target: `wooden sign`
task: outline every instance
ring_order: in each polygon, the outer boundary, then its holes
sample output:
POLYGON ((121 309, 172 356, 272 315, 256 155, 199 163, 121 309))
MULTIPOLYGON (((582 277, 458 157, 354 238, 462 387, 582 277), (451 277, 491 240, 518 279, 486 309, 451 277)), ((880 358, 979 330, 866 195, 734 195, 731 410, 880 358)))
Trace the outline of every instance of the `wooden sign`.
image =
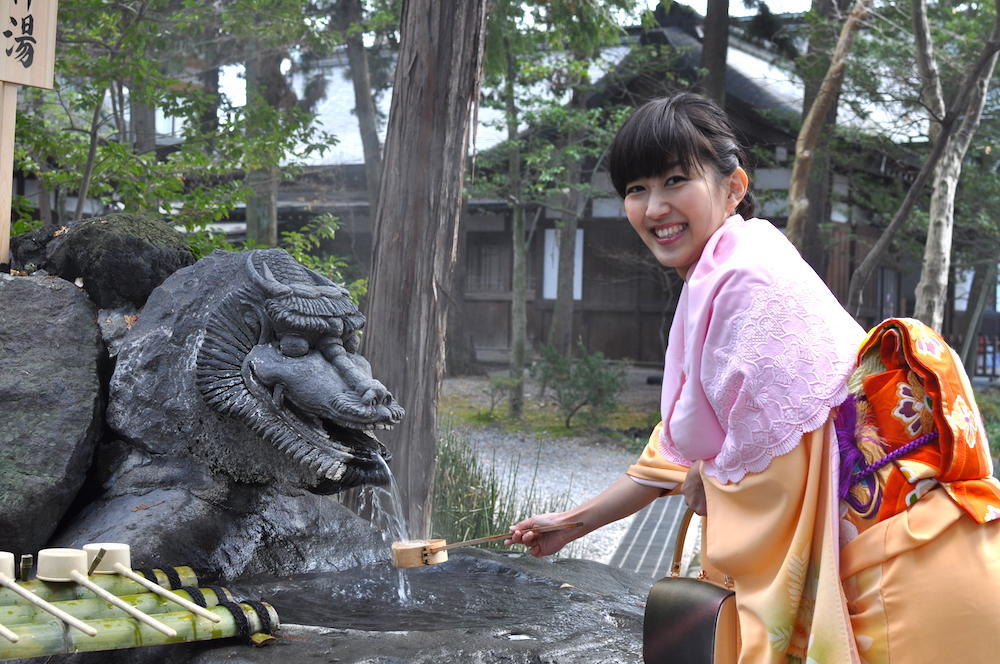
POLYGON ((33 87, 52 88, 54 76, 54 60, 56 36, 57 0, 0 0, 0 7, 6 6, 6 11, 0 11, 0 44, 2 48, 0 55, 0 81, 33 87))
POLYGON ((19 85, 46 88, 53 88, 56 33, 56 20, 58 0, 0 0, 0 72, 0 271, 8 272, 10 267, 9 249, 14 135, 17 89, 19 85))

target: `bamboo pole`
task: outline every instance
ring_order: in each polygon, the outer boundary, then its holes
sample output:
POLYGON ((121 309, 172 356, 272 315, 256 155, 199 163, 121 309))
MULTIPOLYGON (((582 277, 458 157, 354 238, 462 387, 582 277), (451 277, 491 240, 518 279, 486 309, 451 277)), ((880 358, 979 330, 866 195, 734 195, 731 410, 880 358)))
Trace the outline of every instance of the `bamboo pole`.
MULTIPOLYGON (((49 601, 63 601, 79 599, 94 598, 96 594, 76 584, 47 582, 35 579, 19 583, 19 585, 40 597, 49 601)), ((116 595, 131 595, 145 593, 146 589, 132 580, 117 574, 97 575, 91 578, 93 583, 116 595)), ((174 568, 183 586, 198 586, 198 577, 190 567, 182 566, 174 568)), ((23 603, 19 596, 7 589, 0 588, 0 606, 12 604, 23 603)), ((159 585, 170 586, 169 581, 161 569, 155 569, 153 572, 159 585)))
POLYGON ((144 577, 137 574, 120 562, 116 562, 113 567, 120 574, 140 584, 145 588, 169 601, 173 602, 188 610, 214 622, 219 622, 219 617, 187 599, 175 594, 163 587, 153 583, 144 577))
MULTIPOLYGON (((99 597, 53 602, 54 606, 83 621, 120 618, 121 614, 119 609, 99 597)), ((0 622, 9 627, 28 623, 42 623, 51 619, 46 612, 29 603, 0 606, 0 622)), ((118 596, 121 600, 148 614, 158 615, 177 611, 176 606, 170 601, 151 593, 118 596)), ((213 607, 219 604, 220 600, 232 601, 232 595, 225 589, 221 589, 224 597, 219 597, 216 592, 204 587, 201 591, 207 605, 213 607)), ((182 590, 172 591, 186 600, 191 594, 182 590)), ((218 620, 218 616, 212 613, 212 619, 218 620)), ((211 613, 210 609, 205 612, 211 613)))
MULTIPOLYGON (((177 632, 177 637, 169 638, 131 618, 105 619, 92 622, 99 630, 98 636, 92 639, 81 638, 76 632, 67 632, 54 623, 23 625, 16 630, 21 640, 16 644, 0 641, 0 660, 43 656, 76 652, 108 650, 186 642, 202 641, 235 636, 239 634, 239 629, 230 611, 223 606, 209 609, 221 619, 217 624, 188 612, 174 612, 159 616, 164 623, 177 632)), ((260 632, 263 628, 260 618, 251 606, 239 605, 250 626, 251 633, 260 632)), ((265 604, 273 627, 279 626, 277 614, 270 605, 265 604)))
POLYGON ((39 607, 55 616, 61 621, 83 632, 91 637, 96 636, 96 630, 58 608, 21 586, 8 576, 0 574, 0 584, 18 595, 25 600, 39 607))
POLYGON ((176 630, 153 618, 124 601, 117 596, 95 584, 84 574, 72 568, 69 572, 71 578, 77 583, 87 588, 99 596, 117 607, 137 620, 162 633, 168 637, 173 638, 177 636, 176 630))
POLYGON ((0 635, 7 639, 13 643, 17 643, 19 640, 19 636, 4 625, 0 624, 0 635))

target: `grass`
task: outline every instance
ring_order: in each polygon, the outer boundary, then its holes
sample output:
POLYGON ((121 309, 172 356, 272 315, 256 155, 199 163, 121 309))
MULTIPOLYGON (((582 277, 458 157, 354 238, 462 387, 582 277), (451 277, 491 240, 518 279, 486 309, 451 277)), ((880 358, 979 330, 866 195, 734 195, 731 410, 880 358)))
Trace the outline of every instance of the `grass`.
MULTIPOLYGON (((434 535, 455 542, 505 532, 514 523, 533 514, 565 510, 569 504, 569 491, 551 500, 542 500, 535 492, 538 459, 535 460, 526 492, 518 492, 518 486, 523 483, 520 460, 516 460, 505 473, 499 474, 494 470, 495 466, 487 467, 480 463, 468 442, 454 427, 443 428, 438 443, 438 456, 434 485, 432 527, 434 535)), ((505 548, 501 539, 484 545, 493 548, 505 548)))
POLYGON ((602 420, 598 426, 575 420, 572 427, 565 427, 564 419, 553 399, 547 395, 539 397, 537 384, 530 382, 526 384, 523 416, 519 420, 509 417, 507 401, 492 405, 489 398, 489 386, 484 383, 481 389, 482 394, 472 393, 442 395, 438 412, 443 419, 448 419, 459 425, 478 427, 491 426, 510 433, 529 433, 544 439, 550 439, 585 435, 595 442, 624 447, 641 451, 651 430, 659 420, 658 404, 653 405, 620 400, 616 409, 602 420))

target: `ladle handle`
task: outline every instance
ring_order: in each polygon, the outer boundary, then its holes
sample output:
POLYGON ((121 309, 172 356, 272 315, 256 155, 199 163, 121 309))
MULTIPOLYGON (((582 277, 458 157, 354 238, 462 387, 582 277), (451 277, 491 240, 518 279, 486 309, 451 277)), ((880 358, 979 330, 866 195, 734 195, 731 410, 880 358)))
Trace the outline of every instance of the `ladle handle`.
POLYGON ((172 639, 177 636, 177 631, 123 601, 118 597, 90 581, 86 576, 75 570, 70 570, 70 577, 76 582, 110 603, 124 611, 134 618, 172 639))
POLYGON ((171 592, 165 588, 157 584, 150 581, 145 577, 135 572, 120 562, 115 562, 113 566, 116 572, 132 580, 158 595, 181 606, 187 610, 216 623, 221 621, 220 617, 204 608, 171 592))
POLYGON ((18 635, 6 627, 0 624, 0 635, 7 639, 13 643, 17 643, 20 639, 18 635))
MULTIPOLYGON (((473 545, 501 539, 509 537, 512 534, 508 532, 474 539, 441 546, 429 547, 427 552, 434 553, 441 551, 473 545)), ((583 525, 582 521, 550 526, 544 526, 536 528, 532 528, 531 531, 537 533, 544 533, 579 527, 583 525)))
POLYGON ((32 604, 53 615, 60 620, 92 637, 97 635, 96 629, 39 597, 32 592, 20 586, 12 579, 0 573, 0 584, 16 593, 32 604))

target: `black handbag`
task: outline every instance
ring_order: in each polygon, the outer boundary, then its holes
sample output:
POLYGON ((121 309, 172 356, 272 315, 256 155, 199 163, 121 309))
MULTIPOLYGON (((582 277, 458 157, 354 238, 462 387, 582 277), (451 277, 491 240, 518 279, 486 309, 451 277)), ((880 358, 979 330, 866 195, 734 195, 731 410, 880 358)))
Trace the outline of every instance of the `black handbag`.
POLYGON ((657 581, 649 593, 645 609, 643 633, 643 661, 647 664, 735 664, 739 654, 739 628, 734 591, 729 586, 712 581, 702 572, 698 578, 680 577, 680 560, 687 531, 694 513, 689 509, 682 520, 677 536, 670 575, 657 581))

